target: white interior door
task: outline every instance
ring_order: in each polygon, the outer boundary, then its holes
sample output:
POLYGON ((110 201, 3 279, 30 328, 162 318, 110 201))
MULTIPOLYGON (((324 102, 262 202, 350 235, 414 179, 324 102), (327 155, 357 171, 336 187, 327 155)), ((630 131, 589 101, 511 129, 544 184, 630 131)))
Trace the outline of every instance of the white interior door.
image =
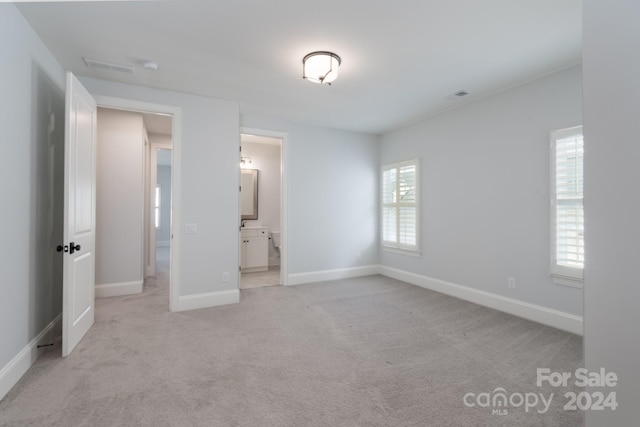
POLYGON ((94 322, 95 246, 96 162, 96 102, 70 71, 67 75, 66 100, 65 157, 65 196, 64 217, 63 296, 63 317, 62 356, 69 355, 94 322))

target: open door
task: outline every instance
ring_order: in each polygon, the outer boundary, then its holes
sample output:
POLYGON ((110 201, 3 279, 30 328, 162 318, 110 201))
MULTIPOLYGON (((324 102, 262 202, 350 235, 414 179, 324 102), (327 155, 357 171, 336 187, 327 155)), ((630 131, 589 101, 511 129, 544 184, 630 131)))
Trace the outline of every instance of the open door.
POLYGON ((97 110, 95 101, 72 73, 68 72, 66 87, 65 159, 64 245, 57 249, 65 252, 63 259, 62 357, 69 355, 94 322, 95 246, 96 169, 96 124, 97 110))

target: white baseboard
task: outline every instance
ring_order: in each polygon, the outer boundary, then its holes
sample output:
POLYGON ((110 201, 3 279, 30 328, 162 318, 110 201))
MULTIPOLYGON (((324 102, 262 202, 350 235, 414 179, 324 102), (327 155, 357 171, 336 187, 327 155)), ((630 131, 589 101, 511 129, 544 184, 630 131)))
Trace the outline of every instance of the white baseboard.
POLYGON ((399 280, 421 287, 468 301, 552 327, 579 335, 583 335, 583 317, 574 315, 491 293, 467 287, 385 266, 380 266, 379 273, 385 276, 399 280))
POLYGON ((300 285, 302 284, 336 280, 348 278, 358 277, 379 274, 380 270, 380 265, 371 265, 367 266, 349 268, 319 271, 304 273, 289 274, 288 279, 288 285, 300 285))
POLYGON ((170 241, 157 241, 156 243, 156 247, 169 247, 170 245, 170 241))
POLYGON ((101 298, 128 295, 137 294, 141 293, 143 289, 143 279, 138 281, 128 282, 115 283, 111 284, 100 284, 95 286, 95 298, 101 298))
POLYGON ((288 285, 296 285, 378 274, 406 282, 420 287, 438 292, 471 302, 559 329, 579 335, 583 335, 583 318, 578 316, 480 290, 393 268, 379 265, 370 265, 370 266, 292 274, 289 275, 288 285))
POLYGON ((183 296, 179 297, 178 307, 176 311, 185 311, 205 308, 238 303, 240 298, 239 290, 235 289, 235 290, 222 291, 183 296))
POLYGON ((11 389, 15 385, 42 353, 45 348, 38 348, 39 345, 50 344, 56 337, 61 335, 62 323, 62 314, 60 314, 48 325, 25 347, 5 366, 0 371, 0 400, 2 400, 11 389))

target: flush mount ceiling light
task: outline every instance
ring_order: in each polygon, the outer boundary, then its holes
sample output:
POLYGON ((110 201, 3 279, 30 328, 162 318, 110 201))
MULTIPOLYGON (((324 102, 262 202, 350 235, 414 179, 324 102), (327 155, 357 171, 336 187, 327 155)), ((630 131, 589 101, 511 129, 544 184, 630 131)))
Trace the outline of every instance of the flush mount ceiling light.
POLYGON ((334 53, 326 51, 318 51, 307 54, 303 59, 303 79, 322 84, 323 83, 330 85, 338 76, 338 70, 341 63, 341 58, 334 53))

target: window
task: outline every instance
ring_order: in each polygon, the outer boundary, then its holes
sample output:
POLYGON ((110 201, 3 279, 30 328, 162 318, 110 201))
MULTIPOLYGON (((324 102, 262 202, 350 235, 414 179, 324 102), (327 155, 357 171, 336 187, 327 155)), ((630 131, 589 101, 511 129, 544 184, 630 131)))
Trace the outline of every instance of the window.
POLYGON ((583 197, 583 166, 584 150, 582 126, 555 131, 551 133, 551 164, 552 168, 551 191, 551 238, 552 242, 551 255, 551 272, 555 283, 565 285, 582 287, 584 260, 584 220, 583 197))
POLYGON ((155 228, 158 229, 161 227, 161 221, 160 223, 161 217, 160 218, 161 213, 161 189, 160 185, 157 185, 155 189, 155 228))
POLYGON ((382 243, 385 248, 409 253, 418 254, 418 159, 384 166, 382 172, 382 219, 381 223, 382 243))

